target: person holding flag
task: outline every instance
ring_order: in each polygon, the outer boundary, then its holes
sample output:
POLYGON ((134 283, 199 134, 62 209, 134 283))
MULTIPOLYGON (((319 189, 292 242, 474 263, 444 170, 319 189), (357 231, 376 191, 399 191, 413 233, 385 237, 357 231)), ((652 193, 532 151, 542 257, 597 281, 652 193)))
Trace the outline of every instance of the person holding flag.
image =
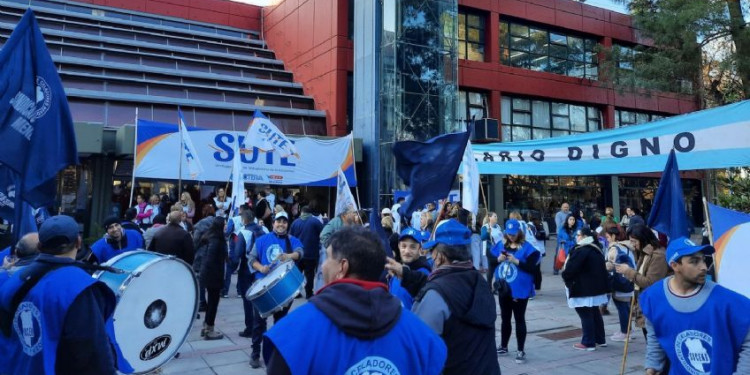
POLYGON ((641 294, 640 301, 648 332, 645 364, 646 374, 657 374, 662 372, 667 358, 671 365, 671 374, 750 374, 750 313, 750 299, 742 295, 706 279, 707 269, 705 257, 714 253, 714 248, 710 245, 697 246, 684 236, 670 241, 667 248, 667 262, 675 274, 656 283, 641 294))

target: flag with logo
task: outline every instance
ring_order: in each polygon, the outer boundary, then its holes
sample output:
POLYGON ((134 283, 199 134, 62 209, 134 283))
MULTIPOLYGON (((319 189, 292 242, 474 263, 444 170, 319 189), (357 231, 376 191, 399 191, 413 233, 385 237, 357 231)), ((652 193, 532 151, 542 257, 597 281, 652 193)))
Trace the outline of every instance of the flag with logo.
POLYGON ((16 198, 16 183, 19 179, 18 175, 9 168, 0 163, 0 217, 5 220, 13 224, 13 232, 15 237, 19 238, 28 233, 37 231, 39 226, 44 219, 36 214, 46 212, 46 208, 42 207, 35 210, 27 203, 16 198), (16 212, 17 206, 21 208, 16 212))
POLYGON ((463 169, 462 174, 463 186, 462 197, 461 201, 464 209, 470 211, 473 215, 475 221, 478 210, 479 200, 479 192, 480 176, 477 164, 472 151, 471 143, 469 140, 463 155, 463 169))
POLYGON ((232 184, 231 209, 232 209, 230 217, 233 217, 239 214, 239 207, 244 201, 244 176, 242 171, 241 156, 241 150, 239 142, 235 142, 232 174, 231 178, 232 184))
POLYGON ((647 221, 648 227, 665 234, 672 239, 683 237, 689 238, 689 226, 688 222, 679 170, 674 149, 672 149, 669 156, 658 187, 654 200, 653 207, 647 221))
POLYGON ((348 211, 357 210, 357 205, 343 171, 339 168, 338 172, 337 185, 337 190, 335 212, 335 216, 339 216, 339 215, 348 211))
POLYGON ((707 205, 709 219, 711 226, 714 246, 716 250, 714 256, 714 265, 717 281, 724 286, 744 295, 750 298, 750 283, 746 274, 750 268, 750 258, 747 245, 750 241, 750 218, 749 214, 728 209, 708 203, 707 205))
POLYGON ((178 112, 183 161, 187 164, 189 174, 190 178, 200 180, 200 176, 204 171, 203 167, 198 157, 197 151, 193 144, 186 126, 186 122, 180 108, 178 106, 178 112))
POLYGON ((32 10, 28 9, 0 51, 0 138, 5 146, 0 149, 0 161, 22 177, 16 187, 16 195, 33 206, 37 207, 54 202, 56 193, 56 177, 59 171, 69 165, 78 163, 76 141, 73 123, 65 92, 32 10))
POLYGON ((247 130, 244 142, 246 148, 250 149, 253 147, 265 152, 269 152, 274 151, 282 157, 294 156, 299 158, 299 155, 293 143, 285 134, 264 115, 259 111, 256 110, 247 130))

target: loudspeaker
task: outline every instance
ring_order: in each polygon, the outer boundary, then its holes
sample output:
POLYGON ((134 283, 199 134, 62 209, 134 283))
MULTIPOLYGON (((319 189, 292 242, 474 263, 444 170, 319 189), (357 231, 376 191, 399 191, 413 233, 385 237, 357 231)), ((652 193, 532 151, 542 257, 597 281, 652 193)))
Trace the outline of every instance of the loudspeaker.
POLYGON ((472 135, 471 140, 474 141, 480 140, 495 141, 499 141, 499 123, 497 119, 487 118, 475 120, 473 122, 472 135))

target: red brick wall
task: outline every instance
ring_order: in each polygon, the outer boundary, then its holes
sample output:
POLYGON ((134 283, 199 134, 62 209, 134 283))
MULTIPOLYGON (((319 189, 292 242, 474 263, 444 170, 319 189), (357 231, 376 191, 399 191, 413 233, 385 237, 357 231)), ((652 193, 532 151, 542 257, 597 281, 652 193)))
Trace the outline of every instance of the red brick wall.
POLYGON ((346 135, 347 73, 353 71, 353 43, 348 38, 347 22, 348 0, 286 0, 275 6, 264 8, 265 41, 280 60, 284 61, 286 69, 294 73, 294 81, 302 84, 306 95, 314 97, 316 109, 326 111, 328 136, 346 135))
POLYGON ((203 22, 223 25, 250 30, 260 31, 261 27, 260 18, 261 7, 224 0, 76 0, 80 2, 136 11, 156 14, 203 22))

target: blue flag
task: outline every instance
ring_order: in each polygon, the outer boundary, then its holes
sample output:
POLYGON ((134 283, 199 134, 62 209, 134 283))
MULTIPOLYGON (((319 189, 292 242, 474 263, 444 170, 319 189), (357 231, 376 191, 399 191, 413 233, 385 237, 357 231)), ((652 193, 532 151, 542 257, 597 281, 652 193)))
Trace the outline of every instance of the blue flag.
POLYGON ((0 149, 0 161, 23 178, 16 184, 16 194, 24 201, 36 207, 51 203, 55 200, 57 172, 69 165, 78 163, 77 150, 73 123, 65 93, 55 66, 50 56, 33 12, 29 8, 0 51, 0 138, 5 146, 0 149))
POLYGON ((671 239, 682 237, 689 237, 689 226, 686 212, 681 181, 674 148, 670 153, 657 190, 652 209, 649 215, 647 225, 651 228, 665 234, 671 239))
POLYGON ((412 212, 429 202, 444 199, 448 196, 454 181, 464 153, 470 134, 469 132, 443 134, 426 142, 410 141, 395 142, 393 149, 396 160, 396 169, 398 175, 410 189, 411 193, 399 209, 399 214, 403 217, 410 217, 412 212))
MULTIPOLYGON (((17 174, 4 165, 0 164, 0 217, 13 223, 13 230, 14 238, 18 239, 27 233, 38 231, 38 223, 35 211, 28 203, 22 201, 16 195, 16 184, 19 179, 17 174), (17 206, 20 209, 16 210, 17 206)), ((40 211, 46 212, 46 209, 41 208, 40 211)), ((39 220, 43 220, 40 216, 39 220)))
POLYGON ((718 242, 719 238, 733 228, 739 225, 750 221, 750 215, 748 214, 724 208, 723 207, 707 203, 709 220, 711 225, 713 241, 713 243, 718 242))

